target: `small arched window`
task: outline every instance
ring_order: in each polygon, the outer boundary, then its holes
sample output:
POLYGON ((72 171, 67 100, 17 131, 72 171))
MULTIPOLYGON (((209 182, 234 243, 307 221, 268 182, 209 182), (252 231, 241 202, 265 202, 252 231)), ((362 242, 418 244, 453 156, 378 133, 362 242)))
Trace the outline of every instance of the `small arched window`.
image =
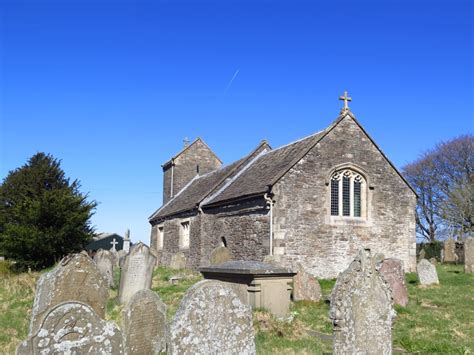
POLYGON ((365 193, 366 182, 362 175, 350 169, 345 169, 334 172, 331 177, 330 190, 331 188, 331 207, 331 216, 354 217, 361 217, 364 215, 365 203, 364 193, 365 193))

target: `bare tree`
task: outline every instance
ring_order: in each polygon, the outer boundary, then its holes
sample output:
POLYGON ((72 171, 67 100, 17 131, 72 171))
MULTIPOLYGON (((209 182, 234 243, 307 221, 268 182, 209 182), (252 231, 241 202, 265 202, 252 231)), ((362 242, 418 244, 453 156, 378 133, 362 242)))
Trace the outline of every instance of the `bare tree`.
POLYGON ((417 233, 431 243, 440 237, 441 233, 459 237, 471 235, 474 231, 474 135, 464 135, 445 142, 440 143, 433 149, 422 155, 419 159, 403 168, 404 175, 418 194, 418 200, 416 213, 417 233))

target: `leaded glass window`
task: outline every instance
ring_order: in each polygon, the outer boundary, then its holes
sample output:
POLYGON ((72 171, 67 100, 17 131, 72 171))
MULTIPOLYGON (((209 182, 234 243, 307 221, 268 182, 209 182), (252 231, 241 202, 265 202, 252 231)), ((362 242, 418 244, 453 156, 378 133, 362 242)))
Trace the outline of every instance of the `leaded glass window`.
POLYGON ((331 177, 330 192, 331 203, 330 208, 331 212, 331 216, 358 217, 362 217, 364 212, 364 201, 365 181, 363 177, 356 172, 349 169, 335 172, 331 177))
POLYGON ((331 215, 336 216, 339 214, 339 181, 335 179, 331 179, 331 215))

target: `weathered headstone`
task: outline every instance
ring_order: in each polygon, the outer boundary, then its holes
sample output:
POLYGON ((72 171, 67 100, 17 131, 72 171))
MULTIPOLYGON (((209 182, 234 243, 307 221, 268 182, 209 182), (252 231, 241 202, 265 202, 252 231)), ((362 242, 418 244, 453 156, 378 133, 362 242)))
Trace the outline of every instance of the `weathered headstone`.
POLYGON ((248 305, 244 305, 230 287, 219 281, 211 280, 203 280, 191 287, 184 297, 170 327, 170 354, 255 354, 254 331, 252 323, 252 314, 251 309, 248 305))
POLYGON ((85 254, 81 253, 79 254, 73 254, 64 258, 53 270, 41 276, 37 283, 36 292, 33 307, 29 331, 29 335, 36 333, 46 313, 53 307, 60 303, 68 301, 75 301, 82 302, 91 306, 100 317, 104 318, 109 289, 107 281, 102 275, 91 258, 85 254))
POLYGON ((428 260, 435 266, 438 264, 436 263, 438 263, 436 258, 434 257, 433 257, 428 260))
POLYGON ((45 317, 40 324, 37 331, 26 340, 21 343, 17 348, 16 355, 49 354, 124 354, 123 342, 122 335, 118 327, 113 322, 107 322, 99 317, 91 307, 83 303, 77 302, 67 302, 57 305, 46 313, 45 317))
POLYGON ((466 273, 474 273, 474 237, 471 237, 464 240, 464 269, 466 273))
POLYGON ((446 263, 455 263, 458 261, 457 258, 456 251, 455 253, 456 245, 454 239, 450 238, 444 242, 443 247, 443 262, 446 263))
POLYGON ((121 263, 123 264, 125 256, 129 254, 124 250, 119 250, 115 256, 115 267, 121 267, 121 263))
POLYGON ((419 254, 419 260, 425 259, 426 257, 426 253, 424 249, 422 249, 419 254))
POLYGON ((186 257, 183 252, 178 252, 172 256, 170 264, 170 268, 173 269, 177 270, 180 269, 184 269, 186 266, 186 257))
POLYGON ((334 333, 333 350, 334 354, 392 354, 392 323, 395 313, 392 303, 391 292, 389 286, 384 280, 376 268, 376 260, 371 257, 370 250, 361 250, 355 259, 344 272, 339 275, 331 295, 330 317, 334 326, 334 333))
POLYGON ((141 290, 136 293, 129 302, 123 312, 123 329, 125 344, 128 355, 137 354, 157 354, 166 351, 166 338, 167 332, 166 307, 157 294, 150 290, 141 290))
POLYGON ((216 248, 211 252, 210 257, 210 264, 213 265, 220 264, 227 261, 231 260, 231 255, 229 249, 225 247, 221 246, 216 248))
POLYGON ((393 258, 385 259, 379 264, 379 271, 382 276, 386 282, 390 285, 392 296, 394 303, 400 305, 404 307, 408 304, 408 293, 405 280, 405 275, 402 262, 401 260, 393 258))
POLYGON ((155 265, 156 259, 150 252, 150 248, 142 243, 140 242, 131 248, 130 253, 125 258, 122 267, 119 292, 119 300, 121 304, 126 304, 136 292, 145 289, 150 289, 151 286, 153 270, 155 265))
POLYGON ((297 274, 293 278, 293 300, 296 301, 308 300, 309 301, 314 301, 316 302, 320 300, 322 296, 321 292, 321 288, 319 283, 317 279, 312 275, 304 270, 303 266, 300 264, 297 270, 297 274))
POLYGON ((99 249, 94 256, 94 262, 96 263, 97 267, 101 273, 107 280, 109 286, 114 286, 114 275, 113 270, 115 262, 115 256, 108 250, 99 249))
POLYGON ((427 260, 423 259, 418 263, 417 267, 417 271, 419 280, 421 285, 426 285, 439 284, 439 282, 437 272, 435 266, 427 260))

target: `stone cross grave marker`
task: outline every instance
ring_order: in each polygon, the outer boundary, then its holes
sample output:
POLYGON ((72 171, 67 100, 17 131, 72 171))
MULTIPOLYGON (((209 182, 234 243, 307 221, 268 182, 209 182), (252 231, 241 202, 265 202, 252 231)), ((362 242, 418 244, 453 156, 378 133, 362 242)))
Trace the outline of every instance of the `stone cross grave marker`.
POLYGON ((456 263, 458 260, 458 258, 455 251, 456 247, 456 243, 455 243, 454 239, 450 238, 444 242, 443 247, 443 262, 446 263, 456 263))
POLYGON ((123 311, 123 330, 126 350, 128 355, 139 354, 157 354, 166 351, 167 322, 166 317, 166 307, 157 294, 150 290, 141 290, 134 295, 123 311))
POLYGON ((355 259, 344 272, 340 274, 332 291, 329 314, 334 326, 333 354, 392 354, 392 322, 395 316, 395 312, 393 308, 390 288, 376 269, 376 259, 371 257, 370 250, 361 250, 355 259))
POLYGON ((45 317, 40 324, 37 331, 26 340, 21 343, 17 348, 16 355, 47 354, 108 354, 113 355, 124 354, 122 334, 115 324, 101 319, 91 307, 83 303, 77 302, 66 302, 55 306, 47 312, 45 317))
POLYGON ((114 237, 111 243, 110 244, 112 245, 112 249, 111 247, 110 251, 115 253, 117 252, 116 245, 119 244, 114 237))
POLYGON ((136 292, 145 289, 150 289, 152 281, 152 274, 156 262, 156 258, 150 251, 151 248, 140 242, 131 248, 130 253, 124 258, 120 282, 119 293, 119 300, 121 304, 126 304, 136 292))
POLYGON ((437 273, 436 268, 432 263, 425 259, 422 259, 417 265, 417 271, 419 280, 421 285, 426 285, 439 284, 438 276, 437 273))
POLYGON ((97 267, 101 273, 107 280, 109 286, 114 286, 114 275, 113 270, 115 263, 116 257, 111 251, 107 250, 99 249, 94 256, 94 262, 96 263, 97 267))
POLYGON ((320 300, 322 296, 321 289, 320 285, 318 281, 314 276, 307 272, 305 270, 301 264, 298 265, 297 274, 293 278, 293 300, 296 301, 308 300, 309 301, 314 301, 316 302, 320 300))
POLYGON ((203 280, 196 284, 187 291, 170 326, 170 354, 255 354, 254 332, 252 322, 252 314, 251 309, 248 305, 244 305, 230 287, 219 281, 211 280, 203 280))
POLYGON ((464 240, 464 257, 465 261, 464 266, 464 271, 467 273, 474 273, 474 237, 471 237, 464 240))
POLYGON ((109 290, 107 281, 102 275, 91 258, 85 254, 79 253, 65 257, 54 269, 42 275, 37 282, 35 297, 33 305, 29 334, 31 335, 37 332, 42 321, 46 313, 53 307, 60 303, 67 301, 76 301, 85 303, 92 307, 97 314, 103 318, 105 315, 105 311, 109 290))
POLYGON ((393 258, 383 259, 379 265, 379 271, 382 276, 386 282, 390 285, 392 296, 394 303, 400 305, 404 307, 408 304, 408 293, 405 280, 405 275, 402 261, 398 259, 393 258))

